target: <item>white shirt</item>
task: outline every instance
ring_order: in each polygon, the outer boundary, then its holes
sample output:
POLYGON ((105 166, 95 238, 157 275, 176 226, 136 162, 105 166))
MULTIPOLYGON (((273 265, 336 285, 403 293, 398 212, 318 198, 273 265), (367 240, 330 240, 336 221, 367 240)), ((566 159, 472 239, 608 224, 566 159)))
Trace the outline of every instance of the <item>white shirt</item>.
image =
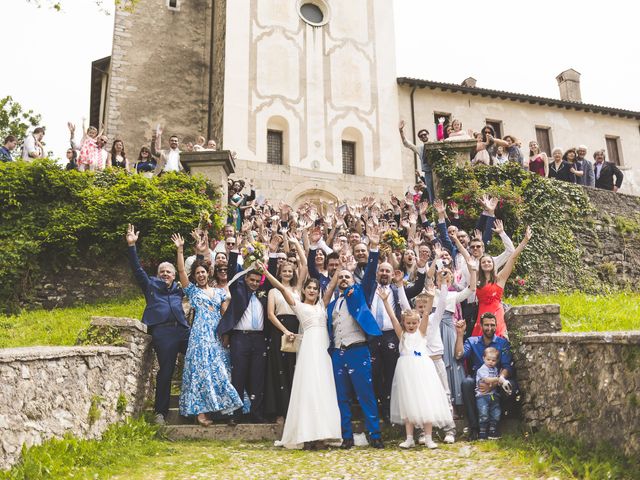
MULTIPOLYGON (((264 326, 264 310, 261 303, 256 296, 252 295, 248 306, 240 320, 233 329, 236 330, 262 331, 264 326), (253 320, 254 311, 257 318, 257 328, 254 328, 252 320, 253 320)), ((257 296, 260 292, 256 292, 257 296)))
POLYGON ((430 356, 440 355, 444 355, 444 348, 440 331, 440 325, 447 303, 448 293, 448 287, 444 284, 441 289, 436 292, 438 300, 435 311, 430 316, 425 339, 427 344, 427 350, 430 356))
MULTIPOLYGON (((385 309, 384 303, 378 294, 377 289, 372 304, 372 312, 376 320, 381 313, 383 318, 382 331, 394 330, 393 325, 390 318, 385 309)), ((398 290, 398 299, 400 303, 401 311, 409 310, 411 307, 404 291, 404 287, 400 287, 398 290)), ((395 312, 395 299, 393 294, 390 290, 390 286, 379 286, 386 292, 390 292, 388 300, 391 307, 395 312)))
POLYGON ((32 133, 26 137, 24 141, 22 155, 23 160, 27 161, 31 161, 37 158, 30 155, 32 153, 37 153, 39 158, 42 154, 41 149, 36 146, 36 140, 32 133))
POLYGON ((180 171, 180 151, 177 149, 170 149, 167 153, 166 158, 167 160, 164 169, 165 172, 174 171, 180 171))

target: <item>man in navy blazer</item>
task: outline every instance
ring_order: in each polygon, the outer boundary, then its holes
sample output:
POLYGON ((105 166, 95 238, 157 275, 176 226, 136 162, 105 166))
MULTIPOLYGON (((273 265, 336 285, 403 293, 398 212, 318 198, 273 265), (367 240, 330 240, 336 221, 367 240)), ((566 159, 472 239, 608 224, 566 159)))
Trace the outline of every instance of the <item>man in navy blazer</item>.
POLYGON ((159 368, 156 378, 156 387, 154 411, 156 415, 155 419, 157 424, 164 424, 166 416, 169 410, 171 379, 174 371, 178 353, 186 353, 190 330, 182 306, 183 290, 175 280, 176 271, 174 266, 168 262, 161 263, 158 267, 157 277, 150 277, 141 266, 137 255, 136 244, 139 234, 135 229, 133 225, 129 225, 126 236, 130 264, 136 279, 146 299, 146 305, 142 319, 152 337, 152 344, 158 360, 159 368))
MULTIPOLYGON (((266 372, 266 361, 268 330, 267 303, 268 292, 272 286, 266 281, 261 286, 262 274, 256 270, 251 270, 230 285, 231 301, 218 326, 218 333, 221 338, 228 334, 232 369, 232 384, 241 397, 246 389, 251 401, 250 418, 253 423, 266 423, 263 414, 264 387, 266 372)), ((231 251, 228 260, 228 278, 233 278, 240 268, 237 263, 238 251, 231 251)), ((229 424, 234 424, 239 421, 242 409, 238 409, 229 424)), ((278 259, 273 257, 269 259, 269 267, 273 268, 278 259)))
POLYGON ((371 251, 361 284, 356 284, 352 272, 345 270, 338 272, 338 281, 339 297, 328 305, 328 330, 331 342, 329 351, 332 360, 336 390, 341 417, 342 439, 342 448, 348 449, 354 445, 351 421, 351 391, 355 392, 362 409, 366 428, 369 433, 371 444, 374 448, 384 448, 380 435, 379 419, 376 399, 373 388, 371 360, 366 336, 378 336, 382 333, 368 306, 366 298, 370 297, 375 286, 375 277, 379 254, 377 250, 380 235, 374 230, 369 235, 371 251))

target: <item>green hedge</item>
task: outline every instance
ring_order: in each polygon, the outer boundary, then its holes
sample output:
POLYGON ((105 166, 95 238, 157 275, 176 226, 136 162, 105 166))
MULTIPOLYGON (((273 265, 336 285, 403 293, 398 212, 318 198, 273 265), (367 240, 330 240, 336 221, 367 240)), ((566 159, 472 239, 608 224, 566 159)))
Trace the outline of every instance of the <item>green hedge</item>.
MULTIPOLYGON (((535 235, 522 254, 508 284, 508 292, 512 294, 545 291, 572 290, 603 291, 596 271, 583 262, 583 250, 576 238, 579 231, 593 233, 593 224, 590 219, 594 209, 582 187, 564 182, 544 178, 526 171, 516 164, 509 163, 502 166, 468 165, 461 167, 455 165, 453 152, 449 146, 444 145, 442 149, 431 152, 431 160, 439 180, 440 198, 457 201, 461 212, 462 221, 466 228, 473 229, 476 220, 481 213, 478 200, 485 192, 500 199, 496 215, 504 221, 505 229, 516 245, 522 239, 525 227, 531 225, 535 235)), ((503 248, 499 239, 494 237, 489 249, 493 253, 499 253, 503 248)))
POLYGON ((126 249, 124 235, 127 223, 133 223, 141 232, 139 244, 143 266, 176 256, 169 236, 175 231, 187 235, 197 224, 203 211, 211 212, 212 224, 212 235, 217 235, 223 225, 224 218, 219 201, 219 194, 211 183, 204 178, 172 173, 151 179, 117 170, 93 173, 62 170, 54 161, 42 160, 31 163, 20 162, 0 163, 0 241, 4 247, 0 260, 0 303, 6 311, 15 311, 20 296, 27 294, 32 281, 42 269, 54 269, 89 258, 102 259, 107 264, 114 258, 124 256, 126 249))

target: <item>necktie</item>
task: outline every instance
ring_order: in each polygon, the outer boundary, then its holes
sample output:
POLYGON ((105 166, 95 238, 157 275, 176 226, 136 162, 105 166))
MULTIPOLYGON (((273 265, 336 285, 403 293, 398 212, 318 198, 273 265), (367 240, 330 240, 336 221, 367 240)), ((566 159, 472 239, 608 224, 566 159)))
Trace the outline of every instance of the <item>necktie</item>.
POLYGON ((376 294, 377 303, 376 308, 376 313, 375 318, 376 322, 381 330, 382 330, 384 322, 384 304, 380 296, 376 294))
POLYGON ((252 326, 252 330, 259 330, 260 324, 259 325, 260 318, 259 320, 260 314, 260 303, 256 296, 256 293, 254 292, 251 297, 250 304, 251 308, 252 326))

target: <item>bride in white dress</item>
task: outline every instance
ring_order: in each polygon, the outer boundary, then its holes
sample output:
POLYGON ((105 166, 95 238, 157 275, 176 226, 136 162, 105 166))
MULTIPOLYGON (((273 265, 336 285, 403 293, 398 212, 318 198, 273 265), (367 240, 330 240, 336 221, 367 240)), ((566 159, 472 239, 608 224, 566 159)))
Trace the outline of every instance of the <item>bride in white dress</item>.
POLYGON ((298 318, 303 334, 297 357, 290 400, 280 444, 287 448, 315 447, 319 441, 334 440, 341 440, 341 423, 331 359, 327 350, 330 343, 327 327, 327 318, 326 307, 330 301, 337 281, 338 268, 322 299, 320 299, 320 285, 316 279, 306 279, 302 291, 302 302, 297 299, 263 267, 264 273, 273 286, 279 290, 298 318))

